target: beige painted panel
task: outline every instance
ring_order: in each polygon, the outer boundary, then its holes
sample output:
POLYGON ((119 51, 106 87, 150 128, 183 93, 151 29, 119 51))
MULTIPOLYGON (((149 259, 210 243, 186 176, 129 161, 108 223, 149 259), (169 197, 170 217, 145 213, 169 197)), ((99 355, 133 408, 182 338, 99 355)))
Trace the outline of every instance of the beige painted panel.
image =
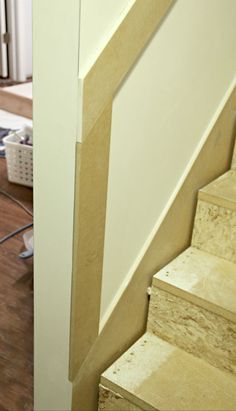
POLYGON ((231 321, 204 308, 175 295, 155 287, 153 287, 149 312, 148 327, 148 331, 152 332, 167 341, 204 360, 217 367, 229 372, 236 373, 236 323, 231 321))
POLYGON ((97 336, 98 332, 101 285, 103 258, 104 232, 106 208, 106 200, 109 158, 109 150, 112 106, 110 102, 87 137, 83 144, 77 143, 76 174, 76 190, 74 235, 73 272, 72 297, 72 306, 70 350, 70 379, 74 378, 92 343, 97 336))
POLYGON ((197 190, 227 171, 230 166, 234 144, 236 111, 236 91, 235 89, 227 102, 201 151, 198 156, 175 199, 158 230, 150 246, 134 274, 108 321, 94 343, 73 384, 73 411, 82 409, 90 404, 90 409, 96 409, 99 378, 103 371, 111 364, 145 331, 147 318, 148 298, 146 291, 152 280, 152 276, 174 258, 182 251, 190 245, 191 236, 197 197, 197 190))
POLYGON ((131 68, 139 55, 156 29, 174 1, 172 0, 137 0, 112 38, 87 75, 84 81, 83 98, 83 138, 87 135, 102 112, 105 106, 114 96, 120 84, 131 68))

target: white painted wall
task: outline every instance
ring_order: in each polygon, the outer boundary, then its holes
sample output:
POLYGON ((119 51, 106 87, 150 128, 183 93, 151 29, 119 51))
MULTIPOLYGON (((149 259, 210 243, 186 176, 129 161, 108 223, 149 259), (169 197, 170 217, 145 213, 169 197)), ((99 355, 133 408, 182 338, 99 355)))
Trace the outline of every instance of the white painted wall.
POLYGON ((80 39, 80 77, 84 77, 87 72, 111 37, 130 7, 136 1, 134 0, 81 0, 81 16, 80 39))
POLYGON ((72 0, 68 3, 63 0, 40 0, 34 2, 34 108, 34 172, 35 260, 35 274, 34 278, 35 294, 35 360, 34 364, 35 376, 35 411, 67 411, 71 409, 71 385, 68 380, 69 356, 70 308, 71 286, 74 191, 75 157, 75 149, 77 129, 78 58, 79 44, 79 0, 72 0))
POLYGON ((235 40, 236 36, 236 0, 177 0, 176 4, 121 88, 114 101, 112 125, 110 173, 109 180, 107 221, 102 296, 102 325, 105 321, 126 284, 126 280, 134 272, 132 268, 152 230, 184 173, 202 137, 236 72, 235 40))

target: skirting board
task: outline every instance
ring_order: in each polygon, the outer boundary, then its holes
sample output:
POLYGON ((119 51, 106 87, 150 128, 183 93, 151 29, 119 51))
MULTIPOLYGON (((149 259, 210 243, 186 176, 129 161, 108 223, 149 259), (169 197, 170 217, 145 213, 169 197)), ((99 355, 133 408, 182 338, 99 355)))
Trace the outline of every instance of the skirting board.
POLYGON ((17 94, 11 93, 7 91, 4 91, 4 89, 0 89, 0 109, 19 115, 27 118, 32 119, 32 99, 17 94))
POLYGON ((110 317, 92 347, 73 384, 73 411, 87 411, 97 409, 98 387, 100 376, 104 370, 108 367, 135 341, 144 333, 146 326, 148 303, 147 287, 151 284, 153 275, 186 248, 190 243, 198 189, 204 186, 222 174, 230 168, 236 132, 236 87, 230 96, 197 157, 172 204, 169 209, 152 242, 110 317))

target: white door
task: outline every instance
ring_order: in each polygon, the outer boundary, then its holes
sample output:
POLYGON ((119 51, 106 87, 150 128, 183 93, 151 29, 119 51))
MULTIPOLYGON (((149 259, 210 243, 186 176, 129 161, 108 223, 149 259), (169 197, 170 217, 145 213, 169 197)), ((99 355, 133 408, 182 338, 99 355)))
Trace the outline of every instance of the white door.
POLYGON ((25 81, 27 78, 32 76, 32 0, 0 0, 1 3, 5 3, 7 14, 7 27, 9 34, 8 54, 9 68, 9 77, 15 81, 25 81))
POLYGON ((8 77, 8 58, 7 41, 6 32, 7 32, 6 11, 6 5, 5 0, 0 0, 0 77, 4 78, 8 77))

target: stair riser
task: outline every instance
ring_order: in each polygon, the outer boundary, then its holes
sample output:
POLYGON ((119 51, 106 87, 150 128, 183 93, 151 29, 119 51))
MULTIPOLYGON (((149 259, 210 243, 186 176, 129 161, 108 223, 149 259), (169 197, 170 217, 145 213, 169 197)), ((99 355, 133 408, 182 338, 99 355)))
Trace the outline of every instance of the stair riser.
POLYGON ((99 406, 98 411, 145 411, 126 399, 124 398, 119 394, 114 393, 113 391, 100 385, 99 388, 99 406))
POLYGON ((152 292, 149 310, 148 325, 148 331, 154 334, 196 356, 225 371, 236 373, 236 324, 212 312, 200 307, 172 294, 152 286, 152 292))
POLYGON ((192 239, 192 245, 197 248, 236 263, 236 211, 209 203, 198 199, 198 202, 196 214, 192 239))

